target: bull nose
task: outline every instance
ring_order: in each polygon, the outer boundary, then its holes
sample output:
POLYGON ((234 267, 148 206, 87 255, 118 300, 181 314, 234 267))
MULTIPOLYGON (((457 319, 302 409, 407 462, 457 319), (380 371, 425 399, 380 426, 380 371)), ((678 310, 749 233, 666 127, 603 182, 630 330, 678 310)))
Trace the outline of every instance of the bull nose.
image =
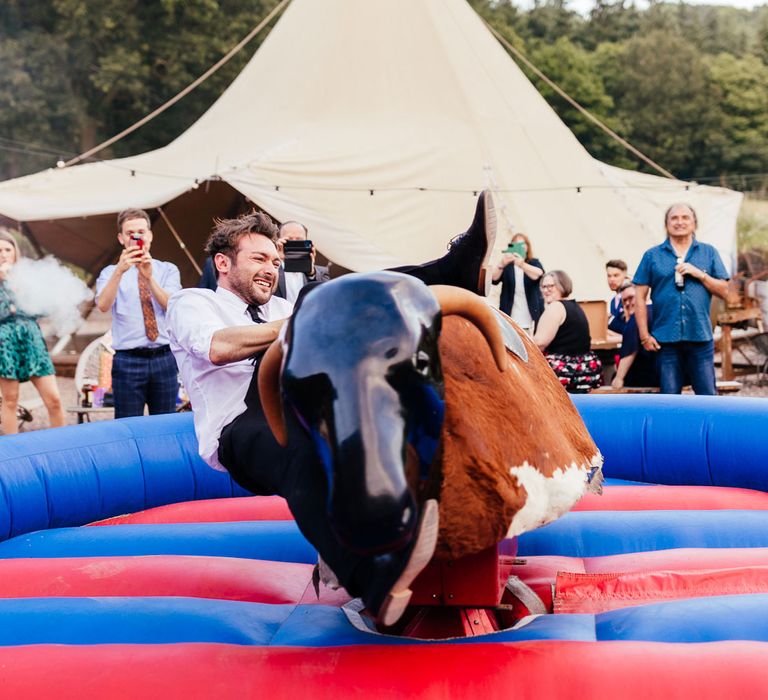
POLYGON ((359 435, 343 444, 333 468, 333 485, 329 505, 330 522, 338 538, 344 545, 361 554, 371 554, 397 550, 410 541, 417 523, 417 510, 416 503, 405 479, 402 461, 382 459, 380 455, 365 454, 359 435))

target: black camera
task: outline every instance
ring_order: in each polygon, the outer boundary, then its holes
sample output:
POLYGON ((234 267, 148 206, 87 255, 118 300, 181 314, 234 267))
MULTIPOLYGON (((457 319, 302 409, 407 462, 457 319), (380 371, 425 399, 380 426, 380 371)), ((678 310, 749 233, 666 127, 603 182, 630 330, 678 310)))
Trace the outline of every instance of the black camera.
POLYGON ((311 253, 313 245, 311 240, 287 240, 283 243, 284 261, 284 268, 286 272, 298 272, 310 274, 312 270, 312 264, 311 253))

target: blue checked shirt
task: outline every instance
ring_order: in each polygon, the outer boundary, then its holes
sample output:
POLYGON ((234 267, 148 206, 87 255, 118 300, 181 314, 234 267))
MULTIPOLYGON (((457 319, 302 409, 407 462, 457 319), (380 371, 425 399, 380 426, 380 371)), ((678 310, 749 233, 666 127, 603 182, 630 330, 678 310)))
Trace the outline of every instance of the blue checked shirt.
MULTIPOLYGON (((648 250, 644 254, 633 280, 636 285, 650 286, 654 311, 650 333, 661 343, 710 341, 713 337, 710 316, 711 294, 700 281, 688 275, 684 277, 685 283, 682 289, 677 288, 674 282, 674 269, 677 263, 677 254, 667 238, 663 243, 648 250)), ((729 279, 728 274, 716 249, 710 245, 698 242, 695 238, 684 260, 717 279, 729 279)))

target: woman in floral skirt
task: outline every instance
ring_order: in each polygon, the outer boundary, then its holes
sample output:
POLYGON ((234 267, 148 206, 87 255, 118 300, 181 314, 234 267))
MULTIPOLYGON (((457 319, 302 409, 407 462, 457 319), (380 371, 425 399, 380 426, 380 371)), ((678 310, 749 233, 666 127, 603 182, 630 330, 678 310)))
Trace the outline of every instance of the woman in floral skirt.
POLYGON ((47 409, 51 427, 65 425, 65 417, 52 363, 40 329, 34 318, 17 308, 15 297, 6 280, 7 274, 21 256, 16 240, 10 234, 0 231, 0 393, 2 397, 0 408, 0 426, 4 434, 17 433, 17 414, 20 382, 31 381, 39 393, 47 409))
POLYGON ((537 324, 533 340, 542 351, 561 383, 569 393, 586 393, 601 384, 602 365, 595 353, 591 351, 591 342, 588 321, 584 312, 576 301, 568 298, 572 292, 572 281, 564 271, 556 270, 546 273, 542 278, 540 286, 545 304, 545 309, 537 324))

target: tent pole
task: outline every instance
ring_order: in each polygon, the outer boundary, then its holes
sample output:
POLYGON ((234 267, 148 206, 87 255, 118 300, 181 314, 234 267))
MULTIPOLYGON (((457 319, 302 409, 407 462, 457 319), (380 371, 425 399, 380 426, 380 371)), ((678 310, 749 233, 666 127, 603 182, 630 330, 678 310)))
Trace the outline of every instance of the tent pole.
POLYGON ((186 255, 196 271, 200 275, 202 274, 202 270, 192 255, 162 208, 158 205, 157 209, 164 221, 175 238, 180 248, 186 255))
POLYGON ((40 258, 44 257, 45 252, 41 245, 32 233, 28 225, 24 222, 18 222, 20 228, 22 232, 32 245, 36 252, 40 258))

